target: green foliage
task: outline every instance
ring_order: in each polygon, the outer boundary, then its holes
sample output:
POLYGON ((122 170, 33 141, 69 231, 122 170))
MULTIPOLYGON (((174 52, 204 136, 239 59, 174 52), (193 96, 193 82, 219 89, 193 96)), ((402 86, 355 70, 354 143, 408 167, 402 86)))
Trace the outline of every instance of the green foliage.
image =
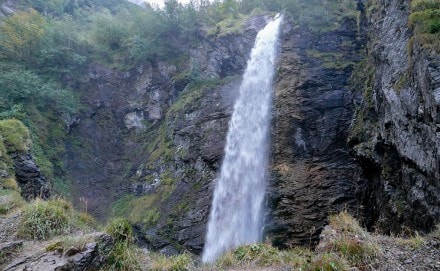
POLYGON ((128 241, 129 243, 133 237, 133 232, 131 226, 127 220, 123 219, 113 219, 109 224, 106 229, 107 232, 118 242, 123 242, 128 241))
POLYGON ((412 12, 410 16, 409 23, 413 28, 415 33, 415 39, 423 46, 427 48, 431 48, 438 52, 440 49, 440 0, 418 0, 411 2, 411 10, 412 12))
POLYGON ((57 235, 63 234, 68 232, 70 228, 70 221, 72 214, 72 207, 70 203, 60 199, 56 199, 48 201, 43 201, 37 199, 37 200, 25 207, 22 214, 22 219, 19 226, 18 233, 20 237, 31 239, 47 239, 57 235))
POLYGON ((85 39, 81 36, 81 32, 73 19, 69 17, 66 17, 62 20, 50 20, 46 25, 45 30, 45 34, 42 39, 37 62, 41 72, 52 75, 52 74, 58 77, 65 74, 72 76, 81 74, 85 68, 90 48, 85 39))
POLYGON ((30 136, 29 131, 27 127, 23 125, 23 123, 15 119, 8 119, 6 120, 0 120, 0 137, 3 141, 5 148, 4 152, 6 149, 8 153, 17 152, 26 152, 29 150, 31 142, 30 141, 30 136))
POLYGON ((16 61, 22 61, 32 62, 38 50, 39 44, 44 34, 44 28, 46 21, 44 17, 40 15, 37 11, 31 9, 27 11, 18 12, 6 19, 0 26, 0 31, 2 34, 0 37, 0 57, 16 61))
POLYGON ((225 268, 233 266, 259 267, 278 266, 288 266, 293 268, 304 269, 310 260, 312 253, 308 250, 299 248, 282 251, 268 244, 255 244, 253 245, 248 245, 239 247, 234 250, 227 253, 218 259, 215 265, 220 268, 225 268))
POLYGON ((123 219, 115 219, 110 222, 106 229, 106 231, 115 239, 115 243, 112 249, 108 252, 107 259, 104 266, 102 270, 140 270, 140 267, 136 257, 134 249, 131 247, 131 243, 133 240, 133 234, 131 226, 127 220, 123 219))
POLYGON ((440 1, 436 0, 412 0, 411 3, 411 8, 414 12, 427 10, 432 9, 430 10, 436 9, 440 9, 440 1))
POLYGON ((326 254, 320 254, 315 257, 314 257, 308 270, 313 271, 345 271, 350 269, 349 265, 342 259, 337 256, 337 255, 329 253, 324 253, 326 254))
POLYGON ((5 215, 10 213, 18 208, 22 207, 25 203, 19 192, 16 189, 12 190, 8 189, 10 188, 5 188, 3 184, 2 183, 3 188, 1 189, 0 190, 0 215, 5 215))
POLYGON ((70 113, 75 111, 77 101, 73 94, 69 91, 60 87, 57 83, 43 78, 31 70, 22 65, 10 63, 0 63, 0 112, 4 113, 12 110, 21 111, 17 106, 22 105, 22 106, 31 104, 41 110, 46 110, 51 108, 55 110, 60 114, 66 113, 70 113))
POLYGON ((159 218, 159 213, 157 208, 160 200, 161 200, 162 194, 166 193, 168 187, 164 186, 157 190, 155 194, 142 196, 143 197, 136 197, 132 195, 127 195, 115 202, 112 209, 112 213, 114 217, 125 217, 132 223, 143 223, 147 227, 153 226, 159 218))
MULTIPOLYGON (((338 214, 332 215, 329 218, 331 231, 333 235, 327 242, 325 248, 325 252, 331 255, 337 256, 354 266, 360 267, 370 263, 380 254, 380 247, 374 242, 373 242, 366 231, 360 227, 359 222, 351 216, 348 212, 345 211, 338 214)), ((321 259, 322 263, 329 262, 321 259)), ((335 270, 333 269, 323 269, 326 270, 335 270)))
POLYGON ((147 270, 154 271, 185 271, 194 270, 195 263, 193 259, 189 253, 185 253, 169 257, 162 254, 155 254, 152 256, 147 270))

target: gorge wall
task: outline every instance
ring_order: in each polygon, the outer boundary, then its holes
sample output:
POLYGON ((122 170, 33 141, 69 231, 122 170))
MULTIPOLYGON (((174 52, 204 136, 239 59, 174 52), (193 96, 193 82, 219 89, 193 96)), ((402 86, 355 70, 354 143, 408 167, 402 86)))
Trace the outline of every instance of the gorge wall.
POLYGON ((356 112, 349 139, 350 144, 363 169, 363 193, 360 199, 364 209, 367 226, 386 232, 399 232, 407 228, 429 231, 440 218, 439 194, 440 190, 439 160, 440 156, 439 112, 440 62, 438 51, 418 37, 410 25, 409 18, 411 12, 410 1, 369 1, 367 8, 367 28, 368 42, 366 46, 367 56, 354 75, 357 82, 355 90, 360 104, 356 112))
MULTIPOLYGON (((287 18, 282 30, 276 78, 273 114, 270 176, 265 233, 274 244, 280 247, 315 244, 329 214, 347 209, 359 217, 369 228, 389 232, 400 232, 406 228, 429 231, 440 218, 439 196, 440 138, 440 78, 438 53, 415 38, 409 23, 410 0, 357 1, 358 12, 341 18, 329 28, 314 28, 293 18, 287 18)), ((65 142, 67 152, 62 158, 66 174, 73 182, 71 186, 72 198, 78 209, 84 208, 102 220, 112 216, 125 216, 133 225, 141 243, 170 254, 183 249, 199 254, 203 249, 213 185, 218 177, 229 120, 246 63, 257 33, 266 23, 270 16, 255 16, 246 20, 243 30, 224 34, 220 28, 214 33, 201 32, 200 43, 179 45, 186 54, 168 61, 152 61, 124 70, 91 63, 80 80, 66 76, 62 81, 81 97, 81 111, 69 120, 65 142)))

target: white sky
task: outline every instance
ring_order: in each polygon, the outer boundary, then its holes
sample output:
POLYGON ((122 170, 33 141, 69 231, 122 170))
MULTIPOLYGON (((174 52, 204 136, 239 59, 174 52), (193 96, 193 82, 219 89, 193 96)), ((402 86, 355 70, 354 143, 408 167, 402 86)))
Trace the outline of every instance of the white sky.
MULTIPOLYGON (((152 6, 157 5, 160 7, 163 7, 164 5, 164 0, 127 0, 129 1, 137 4, 141 4, 143 2, 147 2, 151 4, 152 6)), ((190 0, 178 0, 179 2, 184 3, 189 3, 190 0)))

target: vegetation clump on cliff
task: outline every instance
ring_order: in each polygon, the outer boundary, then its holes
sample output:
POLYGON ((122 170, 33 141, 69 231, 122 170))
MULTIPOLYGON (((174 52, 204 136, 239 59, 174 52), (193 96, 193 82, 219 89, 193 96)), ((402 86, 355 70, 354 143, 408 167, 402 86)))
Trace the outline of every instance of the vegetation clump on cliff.
POLYGON ((411 13, 409 21, 414 30, 415 34, 415 38, 423 45, 432 48, 436 51, 440 51, 440 1, 436 0, 412 0, 411 3, 411 13))

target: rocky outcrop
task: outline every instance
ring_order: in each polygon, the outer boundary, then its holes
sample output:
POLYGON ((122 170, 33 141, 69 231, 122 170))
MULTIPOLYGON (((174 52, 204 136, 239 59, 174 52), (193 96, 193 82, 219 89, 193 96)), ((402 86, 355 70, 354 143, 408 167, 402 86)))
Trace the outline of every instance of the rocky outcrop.
POLYGON ((440 105, 438 97, 440 82, 440 59, 437 53, 420 43, 408 25, 408 19, 410 11, 410 1, 397 1, 368 1, 367 27, 368 33, 367 57, 362 66, 355 76, 364 82, 356 90, 360 98, 360 105, 357 110, 350 137, 350 143, 363 168, 364 178, 362 184, 364 193, 360 194, 361 205, 365 207, 366 222, 369 227, 384 231, 400 232, 409 228, 429 231, 440 218, 440 132, 440 105))
MULTIPOLYGON (((22 255, 14 255, 14 260, 3 268, 4 271, 20 270, 39 271, 52 271, 61 270, 84 271, 88 271, 99 270, 103 265, 105 261, 105 251, 110 249, 113 244, 113 239, 109 235, 102 233, 98 233, 88 237, 93 237, 95 241, 87 243, 80 247, 74 247, 70 248, 65 251, 43 252, 38 249, 35 251, 27 251, 22 255)), ((0 245, 1 247, 5 245, 0 245)))
POLYGON ((15 177, 20 187, 22 197, 27 200, 31 200, 37 198, 48 199, 50 196, 50 191, 49 184, 45 177, 42 174, 38 166, 33 159, 30 153, 10 153, 13 162, 15 173, 15 177))
POLYGON ((176 64, 161 62, 144 63, 136 68, 124 72, 95 65, 90 66, 87 76, 80 82, 65 77, 65 83, 71 85, 82 93, 82 103, 85 109, 76 117, 69 129, 69 135, 66 141, 68 152, 65 158, 65 163, 73 183, 73 197, 78 207, 81 203, 78 198, 86 198, 90 212, 103 220, 107 217, 113 203, 121 198, 135 196, 135 200, 150 197, 151 206, 147 205, 132 216, 141 239, 156 249, 171 250, 184 247, 194 252, 200 252, 204 241, 205 229, 211 198, 211 190, 222 156, 230 114, 238 84, 257 33, 265 24, 267 17, 261 16, 248 21, 241 35, 213 36, 203 38, 197 46, 187 46, 188 54, 176 64))
POLYGON ((18 9, 22 8, 21 5, 21 3, 17 0, 5 0, 7 1, 2 1, 2 3, 0 5, 0 18, 10 15, 17 11, 18 9))
POLYGON ((195 253, 201 253, 204 242, 208 217, 210 209, 212 192, 222 159, 229 121, 241 79, 239 75, 243 73, 250 50, 253 46, 256 34, 265 25, 266 19, 261 16, 250 21, 243 35, 238 36, 234 35, 216 39, 197 50, 193 51, 190 63, 205 63, 197 67, 202 67, 201 74, 206 81, 199 86, 188 85, 174 104, 170 107, 165 122, 166 137, 169 142, 171 157, 154 160, 150 157, 147 164, 138 169, 140 181, 148 176, 158 176, 159 187, 151 190, 151 186, 145 186, 144 193, 148 195, 160 188, 164 174, 170 174, 173 181, 173 190, 167 199, 162 202, 157 210, 160 216, 156 224, 151 228, 141 224, 137 225, 139 236, 149 245, 155 249, 171 254, 177 249, 184 248, 195 253))
POLYGON ((272 139, 272 158, 270 188, 268 199, 270 213, 268 217, 267 233, 275 245, 282 247, 301 245, 314 245, 318 240, 318 236, 326 223, 327 215, 345 209, 353 210, 357 208, 356 198, 357 180, 360 169, 349 153, 349 148, 346 142, 352 114, 352 98, 349 81, 354 65, 358 60, 358 36, 356 20, 347 18, 339 28, 319 34, 315 33, 306 27, 294 27, 290 22, 286 23, 283 30, 277 82, 275 88, 275 102, 272 139))

